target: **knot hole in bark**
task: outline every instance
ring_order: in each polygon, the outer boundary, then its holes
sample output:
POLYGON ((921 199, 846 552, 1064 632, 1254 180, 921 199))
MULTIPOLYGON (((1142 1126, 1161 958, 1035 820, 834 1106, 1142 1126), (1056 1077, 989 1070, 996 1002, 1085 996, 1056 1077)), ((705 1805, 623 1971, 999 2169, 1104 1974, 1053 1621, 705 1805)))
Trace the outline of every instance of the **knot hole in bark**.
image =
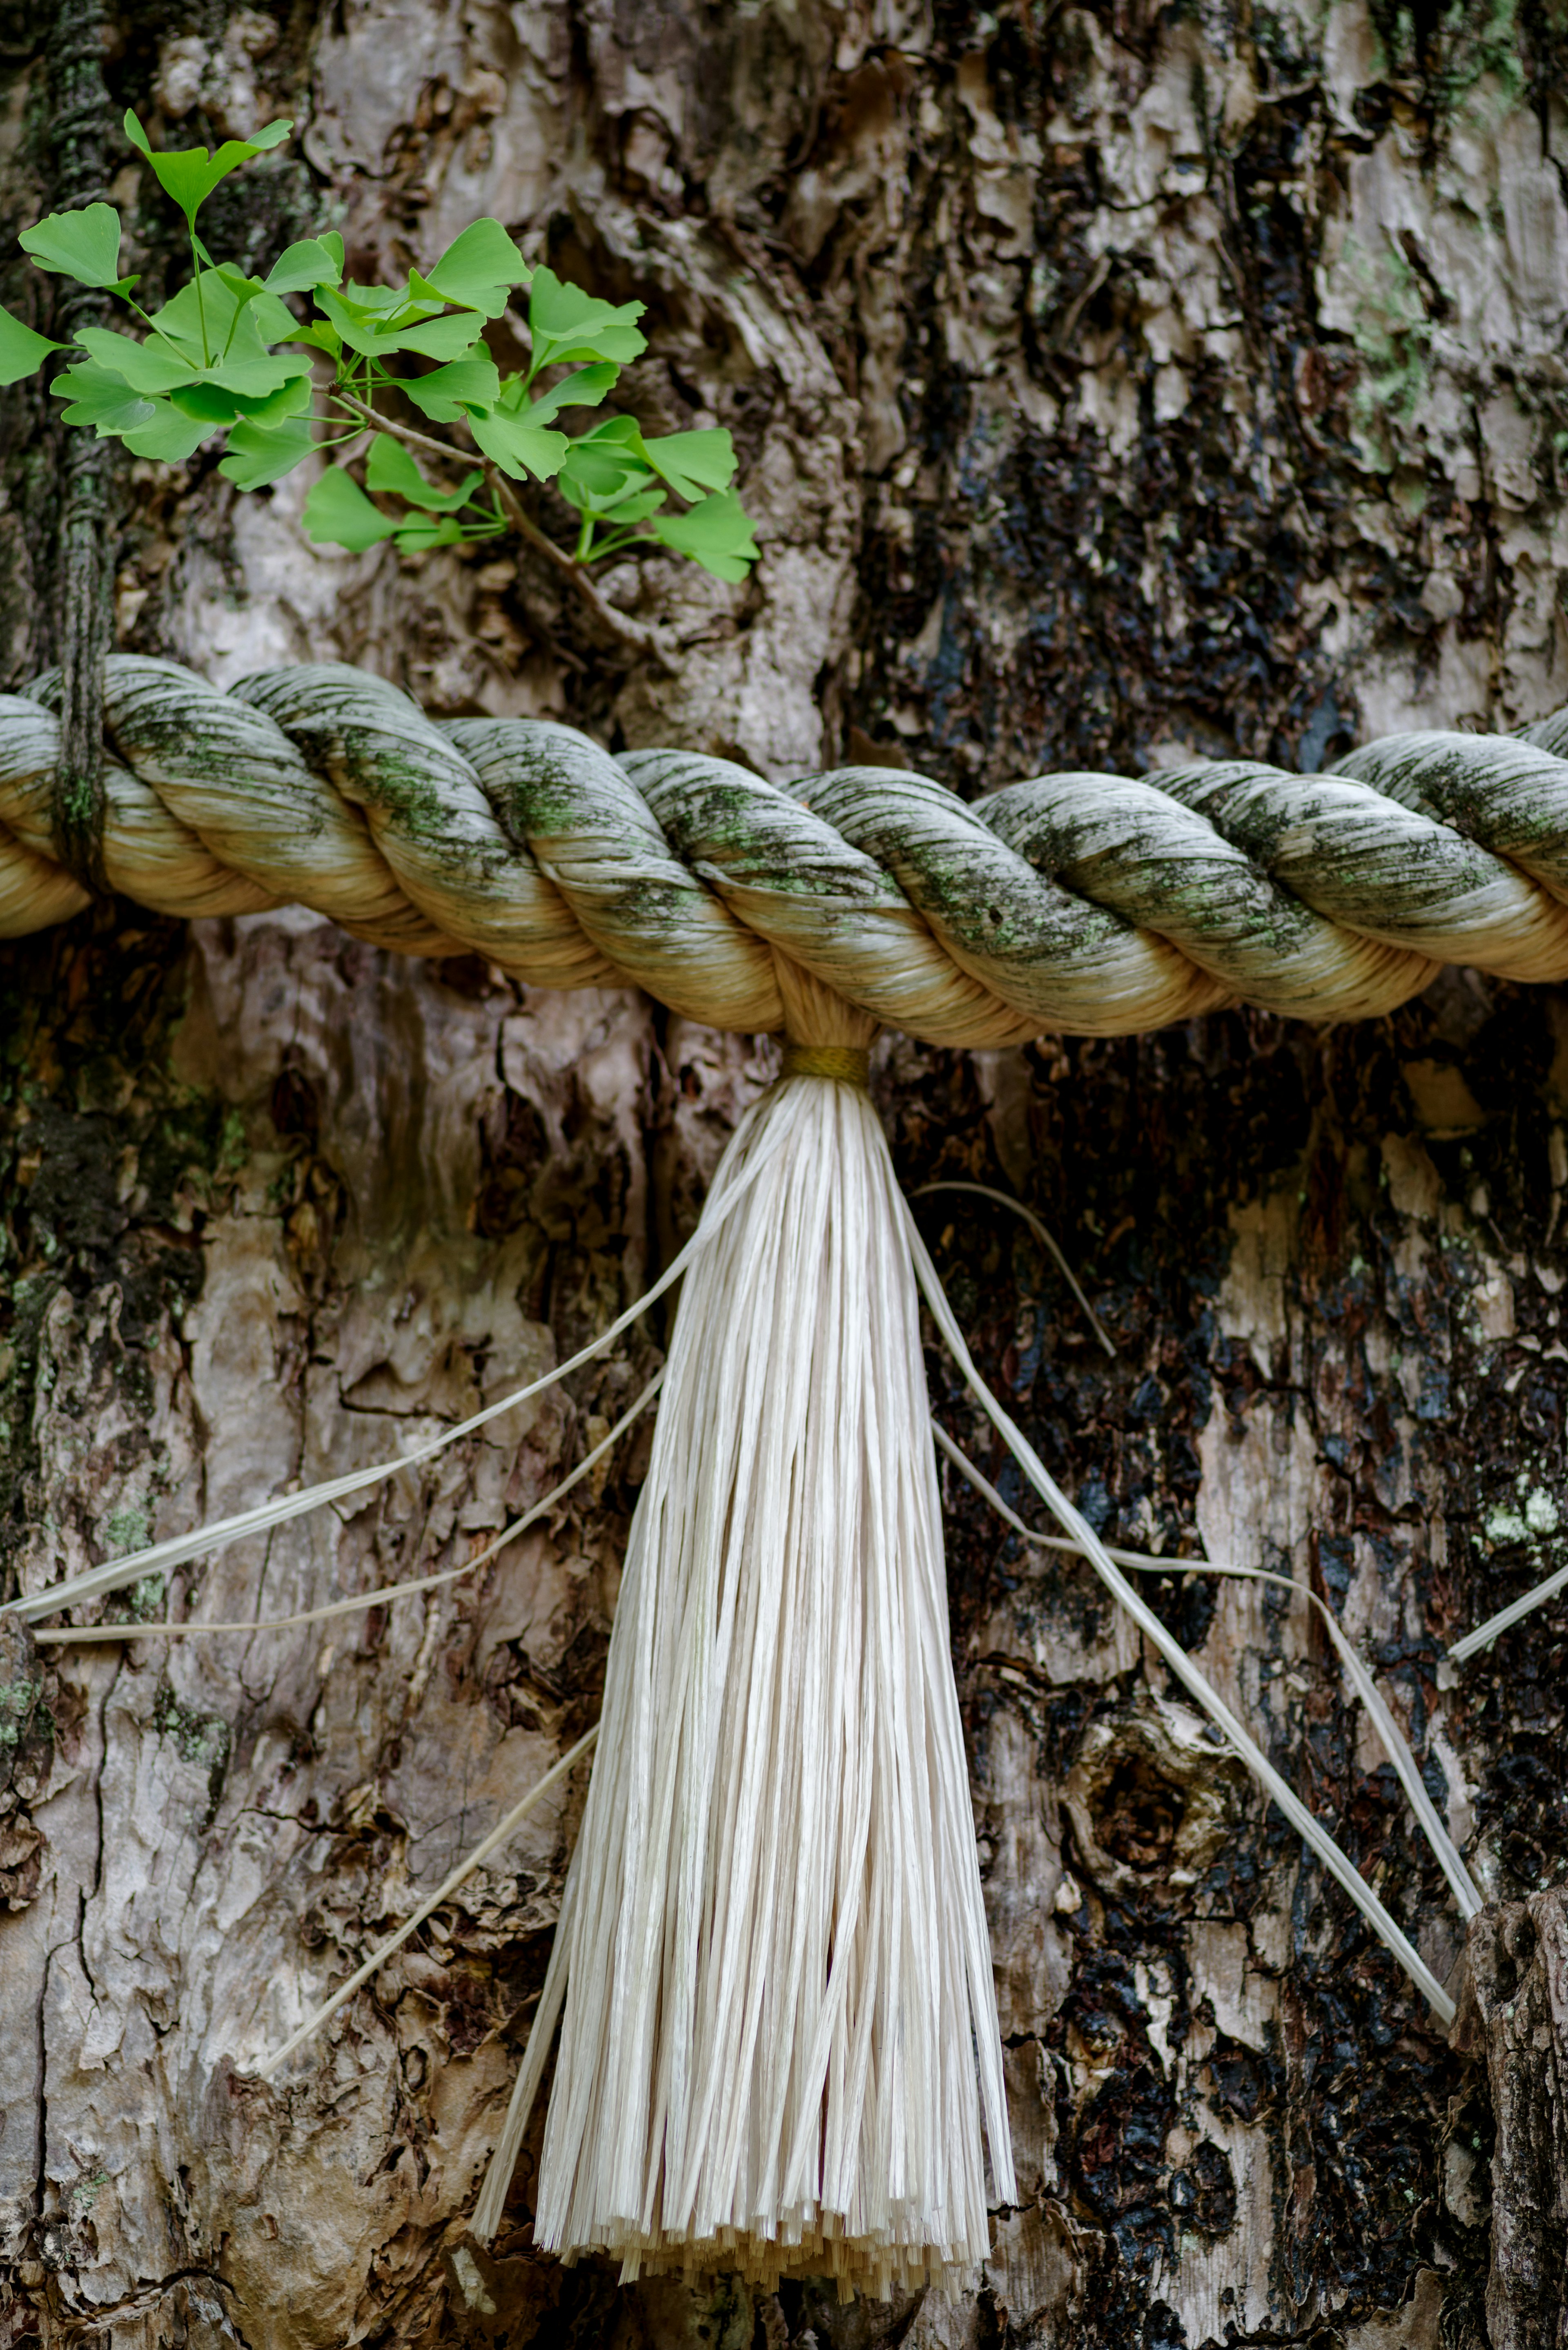
POLYGON ((1174 1855, 1186 1808, 1182 1793, 1147 1756, 1139 1755, 1118 1762, 1099 1787, 1090 1806, 1099 1845, 1116 1858, 1141 1873, 1168 1868, 1174 1855))

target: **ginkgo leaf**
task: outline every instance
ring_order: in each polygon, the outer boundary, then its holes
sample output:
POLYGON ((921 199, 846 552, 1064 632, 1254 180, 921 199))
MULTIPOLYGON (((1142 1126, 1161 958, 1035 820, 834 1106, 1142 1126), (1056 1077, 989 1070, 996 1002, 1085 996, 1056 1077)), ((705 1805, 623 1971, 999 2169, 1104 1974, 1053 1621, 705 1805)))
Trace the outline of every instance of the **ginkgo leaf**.
MULTIPOLYGON (((323 286, 316 290, 317 304, 348 346, 366 357, 380 359, 406 351, 449 362, 472 353, 483 357, 483 346, 475 344, 473 314, 462 312, 397 324, 395 317, 356 298, 358 288, 341 294, 323 286)), ((398 307, 407 310, 407 302, 400 293, 398 307)))
POLYGON ((18 244, 45 269, 69 276, 84 286, 119 290, 136 282, 134 278, 120 281, 117 268, 122 225, 119 213, 107 203, 96 203, 83 209, 52 213, 19 234, 18 244))
POLYGON ((287 308, 258 281, 232 267, 201 271, 151 319, 156 338, 143 348, 175 347, 196 371, 254 361, 297 373, 308 365, 303 359, 274 358, 269 347, 275 342, 297 340, 299 330, 287 308))
POLYGON ((753 525, 733 492, 726 491, 706 498, 682 515, 657 517, 650 525, 651 536, 672 551, 688 556, 720 579, 733 582, 743 580, 759 554, 753 534, 753 525))
POLYGON ((35 372, 49 354, 65 347, 36 331, 0 307, 0 386, 12 384, 35 372))
POLYGON ((294 415, 275 423, 265 423, 243 417, 230 432, 226 454, 220 462, 218 470, 243 490, 255 489, 281 479, 311 454, 314 444, 309 415, 294 415))
POLYGON ((533 273, 501 224, 493 218, 482 218, 464 229, 430 272, 427 282, 447 300, 497 318, 504 309, 510 287, 529 282, 533 273))
POLYGON ((500 410, 470 415, 470 429, 476 444, 504 472, 514 478, 552 479, 559 471, 571 445, 566 435, 545 429, 523 424, 500 410))
POLYGON ((681 496, 693 503, 709 492, 727 489, 733 478, 737 463, 731 435, 724 428, 713 428, 641 439, 640 447, 649 464, 681 496))
POLYGON ((341 241, 335 254, 325 240, 312 237, 290 244, 274 265, 265 282, 266 290, 275 296, 309 289, 324 285, 335 287, 340 283, 342 269, 341 241))
POLYGON ((100 369, 120 377, 130 390, 149 397, 165 393, 177 385, 190 382, 200 370, 182 350, 160 340, 141 342, 109 328, 85 328, 78 329, 77 340, 100 369))
POLYGON ((55 378, 49 389, 54 397, 72 402, 64 411, 64 421, 72 426, 95 428, 98 437, 117 437, 124 431, 151 422, 157 411, 151 400, 132 391, 120 375, 88 362, 70 368, 55 378))
POLYGON ((395 535, 398 523, 381 514, 347 472, 333 465, 324 472, 306 497, 302 517, 306 536, 316 543, 336 544, 358 554, 395 535))
POLYGON ((607 508, 596 508, 594 518, 610 529, 619 531, 649 518, 668 502, 668 491, 660 484, 646 490, 628 489, 607 508))
POLYGON ((120 434, 126 448, 137 456, 168 463, 182 463, 218 429, 209 421, 190 418, 167 400, 155 400, 151 403, 155 412, 151 421, 120 434))
MULTIPOLYGON (((597 406, 618 380, 619 369, 612 363, 581 367, 536 399, 524 404, 520 396, 514 405, 520 421, 532 424, 545 424, 564 408, 597 406)), ((512 386, 519 396, 524 390, 521 378, 514 379, 512 386)))
POLYGON ((321 321, 314 321, 302 327, 296 324, 289 337, 278 338, 304 344, 321 351, 336 360, 341 354, 342 339, 332 327, 321 321))
POLYGON ((657 480, 643 452, 640 431, 632 418, 612 418, 573 440, 557 484, 563 495, 578 509, 607 514, 632 492, 643 492, 657 480))
POLYGON ((430 484, 406 448, 390 434, 382 433, 372 443, 367 463, 367 484, 371 491, 400 495, 411 504, 436 514, 452 514, 469 502, 474 488, 484 480, 482 471, 471 471, 456 491, 441 492, 430 484))
POLYGON ((533 373, 551 364, 603 360, 623 366, 639 356, 648 346, 636 323, 646 307, 638 301, 617 307, 589 296, 556 276, 547 267, 536 268, 531 282, 529 323, 533 349, 533 373))
POLYGON ((248 140, 227 140, 212 155, 204 146, 181 151, 154 151, 135 113, 128 111, 123 120, 126 135, 150 163, 161 187, 185 215, 193 234, 196 212, 216 186, 237 167, 280 143, 292 130, 292 120, 276 120, 248 140))
POLYGON ((431 421, 452 422, 465 413, 492 407, 500 397, 501 380, 493 362, 487 357, 472 357, 451 362, 418 379, 397 379, 398 389, 431 421))
POLYGON ((440 517, 419 515, 409 518, 398 526, 395 536, 400 548, 410 552, 429 550, 441 546, 460 543, 466 536, 462 525, 450 516, 440 517))
POLYGON ((203 417, 215 424, 232 422, 243 418, 265 428, 308 409, 312 388, 307 376, 292 379, 263 397, 231 390, 209 380, 174 387, 170 396, 182 411, 194 418, 203 417))
POLYGON ((458 312, 387 329, 378 344, 378 351, 408 351, 444 362, 483 354, 483 345, 475 342, 473 313, 458 312))

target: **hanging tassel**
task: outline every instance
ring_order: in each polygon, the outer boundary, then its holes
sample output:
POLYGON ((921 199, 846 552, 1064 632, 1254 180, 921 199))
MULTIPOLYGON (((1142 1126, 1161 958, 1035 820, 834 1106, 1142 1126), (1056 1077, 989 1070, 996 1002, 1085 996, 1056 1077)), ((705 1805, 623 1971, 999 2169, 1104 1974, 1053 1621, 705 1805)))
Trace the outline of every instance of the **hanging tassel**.
POLYGON ((539 2010, 473 2230, 493 2240, 558 2018, 561 2042, 540 2167, 535 2241, 569 2259, 596 2249, 619 2256, 623 2275, 721 2267, 772 2289, 783 2275, 834 2275, 842 2294, 956 2281, 989 2252, 986 2148, 995 2200, 1015 2200, 992 1970, 949 1636, 940 1503, 911 1253, 887 1143, 864 1087, 872 1024, 794 971, 784 973, 791 1041, 781 1078, 739 1127, 711 1185, 705 1222, 765 1151, 768 1160, 688 1274, 614 1625, 597 1756, 539 2010))

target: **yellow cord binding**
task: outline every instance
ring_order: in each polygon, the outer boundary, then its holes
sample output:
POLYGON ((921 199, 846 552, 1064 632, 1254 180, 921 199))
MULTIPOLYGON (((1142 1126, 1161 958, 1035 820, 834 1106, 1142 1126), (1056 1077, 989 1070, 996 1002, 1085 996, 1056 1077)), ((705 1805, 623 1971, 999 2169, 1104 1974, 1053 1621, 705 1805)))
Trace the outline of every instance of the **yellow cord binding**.
POLYGON ((785 1042, 780 1079, 806 1076, 828 1079, 864 1087, 868 1084, 868 1048, 835 1045, 815 1045, 785 1042))

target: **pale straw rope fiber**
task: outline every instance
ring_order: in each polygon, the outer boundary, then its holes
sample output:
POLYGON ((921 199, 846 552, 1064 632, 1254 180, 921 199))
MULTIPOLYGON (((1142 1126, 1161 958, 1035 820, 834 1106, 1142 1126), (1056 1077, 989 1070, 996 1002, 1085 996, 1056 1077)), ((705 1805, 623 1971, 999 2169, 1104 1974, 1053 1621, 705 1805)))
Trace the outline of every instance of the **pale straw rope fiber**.
MULTIPOLYGON (((1568 978, 1568 712, 1509 737, 1433 732, 1389 736, 1311 777, 1242 761, 1195 764, 1144 780, 1073 772, 1023 780, 969 806, 939 784, 893 768, 853 766, 777 787, 723 759, 663 750, 613 756, 584 734, 555 723, 468 718, 437 724, 387 681, 339 664, 262 671, 223 693, 173 662, 118 655, 107 662, 104 868, 113 888, 154 910, 190 919, 302 902, 372 942, 418 955, 475 951, 533 986, 636 983, 673 1009, 720 1029, 770 1033, 785 1024, 780 968, 801 968, 861 1014, 938 1045, 995 1046, 1051 1030, 1108 1035, 1158 1026, 1236 1000, 1316 1022, 1376 1016, 1417 993, 1445 962, 1528 983, 1568 978)), ((22 935, 67 918, 89 901, 57 846, 51 815, 59 739, 57 674, 0 702, 0 935, 22 935)))
MULTIPOLYGON (((662 1291, 685 1277, 611 1643, 597 1757, 538 2012, 472 2231, 492 2241, 558 2026, 559 2057, 545 2126, 534 2241, 569 2258, 597 2246, 639 2272, 725 2267, 762 2282, 828 2272, 843 2291, 962 2280, 989 2245, 988 2208, 1016 2200, 983 1903, 947 1630, 939 1492, 919 1333, 920 1299, 971 1391, 1063 1532, 1078 1550, 1447 2022, 1454 2002, 1390 1914, 1121 1570, 1061 1490, 979 1375, 898 1188, 864 1077, 877 1023, 951 1046, 1020 1042, 1046 1029, 1113 1035, 1241 1001, 1320 1022, 1386 1013, 1453 961, 1522 982, 1568 978, 1568 716, 1514 737, 1395 736, 1307 779, 1245 762, 1194 764, 1146 783, 1084 773, 1034 778, 968 806, 936 783, 888 768, 849 768, 777 787, 722 759, 652 750, 615 757, 554 723, 468 719, 437 725, 389 683, 338 665, 271 671, 223 693, 175 664, 119 656, 107 665, 104 871, 116 890, 171 916, 237 914, 298 900, 374 942, 413 954, 476 951, 533 986, 633 983, 708 1025, 789 1035, 781 1081, 744 1118, 715 1176, 698 1231, 649 1291, 569 1363, 403 1456, 195 1530, 13 1603, 36 1620, 403 1471, 598 1354, 662 1291)), ((0 701, 0 936, 40 930, 88 902, 55 842, 57 680, 0 701)), ((1330 1618, 1327 1627, 1467 1916, 1480 1899, 1366 1669, 1330 1618)), ((587 1749, 583 1740, 265 2064, 280 2067, 587 1749)), ((372 1596, 413 1596, 477 1562, 372 1596)))

